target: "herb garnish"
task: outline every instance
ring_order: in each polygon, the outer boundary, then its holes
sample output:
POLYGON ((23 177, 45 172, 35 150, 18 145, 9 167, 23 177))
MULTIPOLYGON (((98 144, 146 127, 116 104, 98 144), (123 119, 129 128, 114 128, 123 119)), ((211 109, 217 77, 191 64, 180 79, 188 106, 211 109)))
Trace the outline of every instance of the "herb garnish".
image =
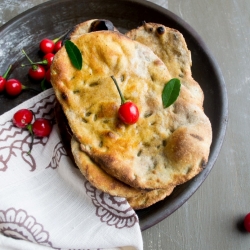
POLYGON ((165 84, 162 94, 163 107, 166 108, 173 104, 177 99, 179 95, 180 91, 181 84, 179 79, 175 78, 174 78, 169 81, 169 82, 165 84))
POLYGON ((81 53, 79 49, 72 41, 68 40, 66 41, 65 42, 65 47, 68 55, 71 61, 71 62, 76 69, 81 70, 82 66, 82 57, 81 53))

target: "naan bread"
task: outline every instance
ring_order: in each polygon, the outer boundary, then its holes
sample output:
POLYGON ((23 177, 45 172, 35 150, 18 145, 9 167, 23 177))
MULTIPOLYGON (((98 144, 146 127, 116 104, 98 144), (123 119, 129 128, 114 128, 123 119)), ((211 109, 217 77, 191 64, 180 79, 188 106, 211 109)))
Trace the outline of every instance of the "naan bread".
POLYGON ((188 89, 189 93, 188 102, 192 99, 192 103, 196 103, 199 105, 203 104, 204 97, 203 92, 199 85, 192 77, 191 66, 192 64, 191 53, 188 48, 184 38, 182 34, 177 30, 165 26, 161 24, 153 23, 146 23, 146 21, 143 25, 126 33, 126 35, 132 39, 137 41, 147 46, 152 49, 155 54, 162 60, 167 67, 172 77, 175 77, 181 79, 182 84, 188 89))
MULTIPOLYGON (((114 196, 119 196, 127 198, 132 208, 136 210, 141 209, 148 207, 161 200, 172 193, 174 186, 168 189, 164 189, 149 191, 134 188, 129 186, 113 177, 109 175, 90 159, 88 155, 81 150, 80 149, 80 145, 74 137, 72 137, 72 133, 69 128, 67 120, 61 109, 60 105, 57 103, 55 107, 55 115, 57 119, 57 123, 60 124, 59 129, 62 136, 63 142, 68 154, 72 159, 85 177, 91 184, 100 190, 114 196), (69 143, 71 140, 71 148, 69 148, 69 143)), ((86 33, 91 32, 91 27, 93 27, 93 24, 98 22, 98 19, 92 19, 79 24, 72 29, 69 35, 69 39, 75 39, 86 33)), ((118 31, 115 27, 114 31, 118 31)))
POLYGON ((167 67, 149 48, 118 33, 106 31, 100 31, 84 35, 73 41, 80 49, 83 57, 84 64, 82 70, 78 71, 72 66, 64 47, 57 53, 51 68, 51 79, 57 98, 61 104, 66 115, 73 133, 81 144, 81 149, 107 173, 134 188, 153 189, 169 189, 190 179, 200 172, 207 162, 211 140, 211 125, 204 113, 202 106, 197 104, 196 98, 192 98, 188 86, 182 85, 179 99, 170 107, 166 109, 162 108, 161 94, 164 86, 172 77, 167 67), (120 102, 119 95, 110 77, 113 75, 118 81, 125 98, 135 102, 140 111, 140 119, 136 124, 128 126, 121 123, 117 117, 117 112, 120 102))

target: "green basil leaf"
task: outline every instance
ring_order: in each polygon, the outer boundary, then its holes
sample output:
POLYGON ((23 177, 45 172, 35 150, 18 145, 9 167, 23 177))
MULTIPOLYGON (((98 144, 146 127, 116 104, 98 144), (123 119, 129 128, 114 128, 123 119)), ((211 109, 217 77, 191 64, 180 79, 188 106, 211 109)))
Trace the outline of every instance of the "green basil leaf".
POLYGON ((72 42, 70 40, 66 40, 68 41, 65 41, 65 47, 68 55, 71 61, 71 62, 76 69, 80 70, 82 67, 82 55, 80 51, 76 45, 72 42))
POLYGON ((179 95, 181 86, 180 80, 176 78, 174 78, 169 81, 169 82, 165 84, 162 94, 163 107, 166 108, 173 104, 177 99, 179 95))

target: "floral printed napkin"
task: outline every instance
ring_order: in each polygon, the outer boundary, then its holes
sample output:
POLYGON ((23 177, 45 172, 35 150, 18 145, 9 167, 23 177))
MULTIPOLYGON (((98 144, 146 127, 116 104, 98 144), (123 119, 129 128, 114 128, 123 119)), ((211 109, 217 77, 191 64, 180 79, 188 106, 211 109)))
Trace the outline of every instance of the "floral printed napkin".
POLYGON ((31 141, 31 137, 28 131, 13 126, 12 119, 14 113, 21 108, 26 108, 32 110, 37 118, 41 117, 54 120, 53 111, 55 96, 53 90, 49 89, 0 116, 0 250, 9 250, 40 250, 53 249, 68 250, 106 249, 143 250, 142 238, 137 215, 124 198, 113 197, 96 189, 83 177, 67 155, 60 138, 57 124, 53 121, 53 129, 49 137, 41 138, 35 138, 31 155, 26 155, 31 141))

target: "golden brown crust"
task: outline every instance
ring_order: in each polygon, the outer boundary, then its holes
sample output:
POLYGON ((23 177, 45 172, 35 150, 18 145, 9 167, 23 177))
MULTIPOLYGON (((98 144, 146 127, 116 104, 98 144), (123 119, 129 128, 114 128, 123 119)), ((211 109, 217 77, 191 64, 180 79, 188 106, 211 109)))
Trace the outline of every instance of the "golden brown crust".
POLYGON ((109 175, 104 171, 95 163, 91 160, 89 156, 80 149, 80 145, 76 138, 72 137, 71 143, 71 147, 75 162, 78 167, 87 180, 94 186, 100 190, 114 196, 118 196, 128 198, 134 197, 146 193, 146 191, 141 190, 133 188, 120 181, 109 175))
POLYGON ((141 209, 148 207, 161 200, 172 193, 173 187, 168 188, 170 189, 162 189, 150 191, 136 189, 130 186, 129 186, 122 182, 109 175, 104 171, 95 163, 82 151, 80 149, 80 145, 74 137, 73 137, 71 141, 71 146, 76 165, 78 166, 81 172, 90 183, 97 188, 102 191, 114 196, 118 196, 127 198, 127 200, 132 208, 136 210, 141 209))
POLYGON ((151 191, 141 190, 135 189, 131 187, 109 175, 104 171, 87 156, 84 152, 80 150, 80 145, 73 136, 68 124, 67 120, 58 102, 55 105, 55 116, 63 143, 66 150, 69 156, 79 169, 88 181, 94 186, 100 190, 114 196, 126 197, 131 207, 136 210, 141 209, 148 207, 157 202, 163 199, 170 194, 173 190, 173 188, 169 188, 168 190, 155 190, 151 191))
POLYGON ((130 205, 133 209, 138 210, 146 208, 164 199, 172 193, 173 189, 171 186, 169 189, 159 189, 153 190, 135 197, 127 198, 127 200, 130 205))

